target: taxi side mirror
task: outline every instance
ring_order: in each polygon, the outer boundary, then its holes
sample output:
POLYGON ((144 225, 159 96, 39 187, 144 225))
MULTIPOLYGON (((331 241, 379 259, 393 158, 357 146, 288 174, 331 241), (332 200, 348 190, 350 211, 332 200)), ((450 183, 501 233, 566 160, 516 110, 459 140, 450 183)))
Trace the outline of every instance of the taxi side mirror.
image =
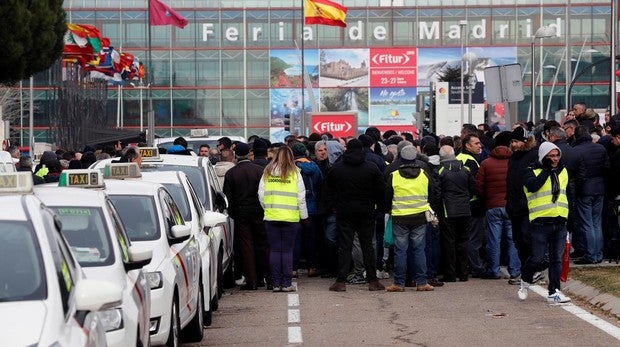
POLYGON ((129 261, 123 265, 127 271, 141 268, 147 265, 151 262, 152 256, 152 250, 138 250, 133 245, 128 248, 129 257, 129 261))
POLYGON ((122 291, 121 287, 115 284, 105 281, 87 279, 83 279, 76 283, 75 294, 76 310, 81 311, 94 311, 106 309, 120 305, 122 301, 122 291))
POLYGON ((227 216, 221 213, 217 212, 210 211, 206 211, 203 215, 203 225, 207 227, 212 228, 218 225, 226 224, 227 222, 227 216))
POLYGON ((189 239, 191 232, 191 227, 183 224, 184 225, 176 225, 172 226, 171 231, 171 235, 169 238, 170 243, 172 244, 176 243, 180 243, 188 239, 189 239))

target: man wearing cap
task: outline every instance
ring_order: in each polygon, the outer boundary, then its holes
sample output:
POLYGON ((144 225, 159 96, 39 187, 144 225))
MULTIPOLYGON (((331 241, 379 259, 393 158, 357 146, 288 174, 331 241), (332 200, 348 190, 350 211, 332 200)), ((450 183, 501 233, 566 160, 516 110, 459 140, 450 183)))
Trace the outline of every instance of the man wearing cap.
POLYGON ((251 162, 248 158, 250 148, 248 144, 238 143, 235 147, 235 154, 237 158, 237 164, 228 170, 225 175, 223 190, 228 199, 229 204, 228 209, 229 216, 234 220, 234 238, 233 243, 235 260, 235 277, 241 277, 237 270, 241 269, 247 283, 240 288, 243 290, 255 290, 263 281, 263 277, 269 280, 266 289, 271 290, 270 283, 267 239, 263 221, 264 211, 260 204, 258 196, 258 188, 263 172, 263 168, 251 162))
POLYGON ((549 272, 548 295, 547 299, 549 303, 563 303, 571 300, 560 292, 560 282, 561 262, 567 233, 566 222, 568 215, 568 195, 572 194, 572 186, 569 182, 567 170, 561 165, 560 160, 561 153, 558 147, 549 142, 545 142, 540 145, 538 152, 538 161, 526 170, 524 176, 524 189, 526 196, 530 222, 531 252, 523 267, 522 278, 518 292, 519 298, 524 301, 527 297, 529 285, 534 282, 534 274, 542 267, 547 253, 549 260, 549 272))
POLYGON ((394 240, 395 264, 394 283, 385 289, 390 292, 401 292, 405 291, 406 272, 410 272, 417 286, 417 291, 431 291, 435 288, 427 282, 427 271, 425 249, 426 243, 425 239, 426 213, 431 207, 429 202, 435 195, 435 189, 431 176, 416 163, 417 150, 414 146, 410 145, 402 148, 400 155, 402 163, 397 171, 392 172, 388 177, 386 195, 386 206, 391 212, 393 223, 393 236, 394 240), (407 261, 408 248, 412 248, 413 258, 411 263, 407 261), (408 263, 414 266, 408 268, 408 263))
MULTIPOLYGON (((537 160, 536 141, 534 136, 529 136, 524 128, 520 126, 514 129, 511 134, 511 139, 510 148, 513 152, 508 162, 508 170, 506 178, 506 211, 511 220, 513 236, 513 240, 517 249, 522 267, 529 256, 530 250, 528 231, 528 214, 527 201, 523 188, 524 183, 523 179, 526 169, 537 160)), ((519 279, 515 279, 509 284, 520 284, 519 279)))
POLYGON ((351 263, 351 254, 354 235, 358 235, 363 255, 363 260, 366 271, 366 278, 369 283, 369 290, 373 291, 386 289, 376 277, 376 256, 372 241, 374 235, 377 207, 383 211, 384 201, 385 183, 381 172, 375 164, 366 161, 360 140, 352 139, 347 144, 347 148, 340 162, 335 163, 329 172, 326 180, 330 197, 336 213, 336 222, 338 227, 339 245, 339 269, 336 281, 329 289, 336 292, 346 291, 346 282, 351 263))

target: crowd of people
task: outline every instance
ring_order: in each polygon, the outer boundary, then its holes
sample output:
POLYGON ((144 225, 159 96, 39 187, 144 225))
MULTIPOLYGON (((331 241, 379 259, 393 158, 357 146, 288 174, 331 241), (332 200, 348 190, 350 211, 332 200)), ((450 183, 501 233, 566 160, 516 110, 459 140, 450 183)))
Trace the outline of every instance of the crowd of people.
MULTIPOLYGON (((431 291, 447 282, 466 281, 471 277, 492 280, 502 279, 501 266, 506 266, 509 285, 519 285, 518 296, 525 300, 530 284, 546 280, 542 272, 548 268, 548 301, 563 302, 571 300, 560 292, 561 262, 567 236, 572 242, 571 256, 575 264, 597 264, 608 258, 620 258, 617 212, 620 188, 620 125, 607 113, 603 124, 599 124, 598 116, 582 103, 577 103, 561 122, 550 120, 532 124, 519 123, 501 132, 497 126, 464 124, 458 136, 436 136, 431 133, 415 140, 410 133, 382 132, 371 126, 359 137, 335 138, 329 133, 287 137, 282 144, 252 135, 245 144, 221 137, 215 148, 201 146, 197 154, 210 158, 228 201, 228 213, 234 221, 234 275, 241 290, 255 290, 260 287, 279 292, 294 291, 293 278, 300 276, 334 278, 330 291, 345 292, 348 284, 367 284, 370 291, 404 292, 407 286, 420 291, 431 291), (393 282, 386 287, 379 280, 391 278, 393 282)), ((33 169, 31 157, 15 157, 20 170, 31 170, 37 182, 54 182, 63 168, 86 168, 96 160, 122 154, 126 161, 132 161, 131 153, 119 152, 120 148, 108 148, 82 152, 45 152, 38 167, 33 169)), ((187 154, 180 137, 167 153, 187 154)))

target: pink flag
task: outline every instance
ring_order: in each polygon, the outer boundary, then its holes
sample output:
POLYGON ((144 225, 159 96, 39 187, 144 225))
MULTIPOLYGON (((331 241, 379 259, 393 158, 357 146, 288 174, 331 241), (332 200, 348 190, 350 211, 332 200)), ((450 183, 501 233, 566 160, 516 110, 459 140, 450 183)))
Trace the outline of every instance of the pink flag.
POLYGON ((165 4, 159 0, 150 0, 150 25, 173 25, 178 27, 183 28, 188 24, 187 20, 165 4))

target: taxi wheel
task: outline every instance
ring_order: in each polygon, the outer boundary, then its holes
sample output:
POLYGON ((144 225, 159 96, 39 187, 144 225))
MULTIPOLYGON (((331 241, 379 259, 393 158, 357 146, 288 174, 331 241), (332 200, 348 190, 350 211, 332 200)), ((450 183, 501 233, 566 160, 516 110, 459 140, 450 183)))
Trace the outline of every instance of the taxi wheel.
POLYGON ((204 310, 203 303, 203 298, 202 289, 203 291, 202 279, 199 286, 197 302, 195 314, 194 316, 187 326, 182 330, 182 335, 187 342, 198 342, 202 341, 204 333, 204 329, 203 314, 204 310))
POLYGON ((171 312, 171 319, 168 339, 165 344, 165 346, 170 347, 175 347, 179 346, 179 342, 180 322, 178 310, 178 300, 175 293, 173 301, 171 312))

